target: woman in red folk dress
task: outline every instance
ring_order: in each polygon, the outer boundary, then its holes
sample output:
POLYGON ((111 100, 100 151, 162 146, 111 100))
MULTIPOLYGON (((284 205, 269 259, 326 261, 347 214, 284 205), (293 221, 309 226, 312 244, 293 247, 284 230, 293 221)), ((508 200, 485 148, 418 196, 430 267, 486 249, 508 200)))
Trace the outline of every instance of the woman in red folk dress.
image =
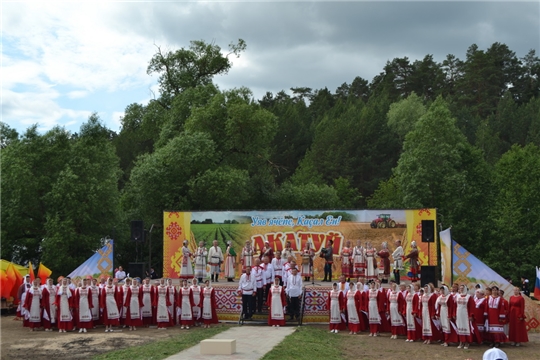
POLYGON ((482 339, 482 343, 486 339, 486 335, 485 318, 484 313, 486 297, 483 289, 477 289, 473 298, 474 302, 475 302, 474 317, 475 324, 478 330, 480 338, 482 339))
POLYGON ((498 347, 502 343, 509 341, 504 332, 504 323, 506 319, 504 304, 499 295, 499 289, 496 285, 491 288, 492 294, 487 300, 485 304, 485 310, 484 312, 487 317, 488 322, 487 339, 492 342, 492 345, 498 347))
MULTIPOLYGON (((177 315, 176 317, 176 312, 178 293, 176 287, 174 286, 171 278, 168 278, 166 282, 169 295, 169 304, 168 308, 171 318, 172 316, 173 325, 176 325, 177 315)), ((196 280, 196 278, 193 279, 196 280)))
POLYGON ((520 346, 521 343, 528 342, 528 337, 526 328, 525 315, 525 304, 524 299, 518 287, 514 287, 514 295, 510 297, 509 306, 509 341, 513 342, 513 346, 520 346))
POLYGON ((378 302, 378 298, 383 295, 376 289, 376 283, 372 281, 369 284, 369 290, 365 294, 364 300, 366 300, 369 325, 370 332, 369 336, 378 336, 381 323, 381 317, 379 311, 378 302))
POLYGON ((390 292, 388 294, 387 313, 390 317, 391 331, 391 339, 397 339, 398 335, 405 335, 406 331, 405 322, 402 313, 404 312, 405 304, 405 300, 401 292, 398 291, 396 283, 392 283, 390 292))
POLYGON ((102 290, 101 302, 100 307, 102 310, 103 323, 106 327, 105 332, 113 332, 112 327, 120 325, 120 317, 119 304, 121 304, 122 296, 121 292, 118 289, 113 283, 113 278, 108 278, 106 286, 102 290))
POLYGON ((284 308, 286 305, 286 299, 285 292, 282 286, 280 286, 280 279, 275 277, 274 283, 269 290, 267 301, 269 309, 268 324, 274 327, 285 326, 285 319, 284 308))
POLYGON ((147 327, 154 324, 155 315, 154 312, 154 308, 152 304, 152 301, 155 295, 155 287, 150 284, 150 278, 145 278, 141 287, 142 301, 142 305, 141 310, 143 325, 147 327))
MULTIPOLYGON (((354 277, 362 281, 365 281, 365 275, 366 263, 364 253, 364 249, 362 245, 360 240, 357 240, 357 245, 353 249, 352 255, 353 259, 354 277)), ((361 291, 364 289, 357 289, 361 291)))
POLYGON ((341 253, 340 258, 342 265, 341 264, 342 275, 348 280, 346 281, 350 281, 352 266, 352 249, 350 243, 351 242, 347 240, 344 247, 343 246, 341 253))
POLYGON ((441 340, 441 334, 434 321, 435 315, 435 304, 438 296, 434 292, 434 287, 431 283, 424 286, 424 293, 421 297, 420 302, 420 313, 422 321, 422 337, 424 341, 424 344, 429 344, 433 341, 441 340))
POLYGON ((202 289, 201 296, 202 320, 205 328, 210 328, 210 325, 218 323, 218 319, 216 311, 216 305, 215 292, 211 285, 209 280, 205 280, 205 285, 202 289))
POLYGON ((383 287, 381 283, 377 279, 375 282, 378 293, 377 300, 377 305, 380 316, 381 322, 379 328, 379 333, 391 333, 391 328, 390 319, 387 315, 388 301, 388 294, 389 292, 387 288, 383 287))
POLYGON ((457 342, 457 334, 455 328, 455 323, 454 325, 451 318, 454 311, 455 303, 454 298, 451 294, 447 286, 441 286, 440 289, 440 294, 436 301, 435 305, 436 311, 436 316, 440 322, 441 328, 444 338, 443 346, 447 347, 449 343, 453 343, 457 342))
POLYGON ((379 266, 379 275, 382 283, 388 283, 388 281, 390 274, 390 253, 388 249, 388 245, 386 241, 382 243, 382 249, 376 254, 378 255, 380 259, 379 266))
POLYGON ((421 339, 422 336, 420 322, 418 314, 419 308, 419 296, 417 292, 419 291, 418 285, 409 284, 408 291, 405 300, 406 303, 404 316, 406 321, 407 337, 406 342, 413 342, 416 340, 421 339))
POLYGON ((195 305, 193 297, 192 289, 188 286, 188 282, 184 279, 182 282, 182 287, 180 288, 178 293, 179 297, 178 303, 181 310, 179 323, 180 323, 182 329, 189 329, 189 327, 194 325, 194 321, 192 309, 195 305))
POLYGON ((345 307, 345 303, 344 299, 343 294, 338 288, 338 284, 333 282, 333 288, 329 293, 326 306, 330 311, 330 317, 329 322, 330 332, 334 333, 338 333, 339 329, 343 329, 341 316, 343 312, 345 307))
POLYGON ((137 326, 143 326, 142 315, 141 309, 143 305, 142 298, 142 290, 139 284, 137 279, 133 279, 132 284, 127 291, 126 301, 124 305, 127 309, 125 322, 126 326, 129 326, 129 331, 135 331, 137 326))
POLYGON ((75 290, 75 295, 74 306, 76 310, 76 318, 77 326, 79 329, 79 333, 86 333, 88 328, 89 329, 93 328, 93 321, 91 309, 93 308, 92 296, 92 292, 88 284, 88 280, 83 278, 83 285, 75 290))
MULTIPOLYGON (((362 293, 358 290, 356 285, 352 281, 345 296, 346 302, 347 318, 348 322, 349 334, 355 335, 356 334, 366 328, 363 322, 363 317, 361 316, 362 302, 362 293)), ((358 283, 359 285, 363 287, 362 283, 358 283)))
POLYGON ((459 343, 458 348, 468 349, 470 343, 475 340, 479 343, 482 341, 474 320, 475 307, 475 303, 472 296, 468 292, 468 288, 464 285, 459 285, 459 293, 455 295, 454 300, 456 305, 453 312, 452 317, 455 321, 459 343))
POLYGON ((72 331, 74 326, 73 319, 72 311, 73 305, 73 301, 74 297, 72 292, 68 285, 67 279, 65 277, 62 281, 62 285, 58 287, 57 293, 56 304, 58 311, 58 318, 57 320, 59 332, 65 333, 67 331, 72 331))
POLYGON ((31 288, 27 292, 27 293, 23 307, 25 315, 24 320, 24 326, 29 327, 31 331, 42 326, 42 291, 40 288, 38 279, 35 279, 31 288))
POLYGON ((57 317, 56 294, 57 290, 56 286, 54 286, 52 278, 48 278, 45 285, 42 290, 42 296, 43 316, 42 320, 45 331, 52 331, 52 326, 57 324, 57 317))
POLYGON ((169 327, 173 326, 173 322, 172 318, 173 314, 169 313, 169 306, 171 305, 169 299, 169 291, 167 286, 165 283, 165 279, 161 279, 159 286, 156 287, 155 295, 153 305, 156 309, 156 320, 158 329, 165 329, 169 327))

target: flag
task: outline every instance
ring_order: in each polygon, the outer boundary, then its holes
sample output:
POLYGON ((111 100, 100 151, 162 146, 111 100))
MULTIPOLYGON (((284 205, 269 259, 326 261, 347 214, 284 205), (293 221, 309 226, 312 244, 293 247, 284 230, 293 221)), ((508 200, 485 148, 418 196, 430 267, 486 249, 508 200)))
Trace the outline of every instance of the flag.
POLYGON ((41 263, 40 264, 38 268, 37 276, 41 279, 42 284, 44 284, 46 283, 46 279, 49 278, 52 273, 53 272, 41 263))
POLYGON ((10 297, 11 290, 13 285, 12 281, 9 279, 5 271, 4 270, 0 270, 0 295, 2 298, 6 298, 6 299, 10 297))
POLYGON ((96 278, 104 276, 113 276, 113 240, 109 240, 109 242, 68 275, 73 280, 76 278, 85 278, 89 276, 96 278))
POLYGON ((536 267, 536 277, 534 293, 534 297, 538 300, 540 300, 540 268, 538 267, 536 267))
POLYGON ((13 265, 14 264, 9 264, 7 269, 6 270, 6 274, 8 278, 11 282, 13 284, 12 287, 10 295, 14 300, 14 304, 18 304, 19 300, 17 297, 18 293, 18 290, 20 286, 23 282, 23 278, 21 274, 19 272, 13 265))
POLYGON ((35 279, 35 276, 33 267, 31 262, 29 262, 29 266, 28 269, 30 277, 30 280, 32 284, 35 279))

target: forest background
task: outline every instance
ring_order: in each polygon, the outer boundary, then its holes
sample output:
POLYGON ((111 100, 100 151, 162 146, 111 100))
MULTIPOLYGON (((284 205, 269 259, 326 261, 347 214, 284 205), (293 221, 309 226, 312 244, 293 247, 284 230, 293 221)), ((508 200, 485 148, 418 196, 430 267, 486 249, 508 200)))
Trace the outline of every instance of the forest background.
POLYGON ((505 44, 495 43, 485 50, 471 44, 463 61, 451 54, 440 64, 430 55, 412 62, 406 57, 392 59, 371 82, 358 76, 334 90, 299 87, 255 99, 249 88, 220 90, 213 81, 214 76, 227 74, 233 59, 246 51, 246 43, 240 39, 226 50, 214 43, 193 40, 188 47, 173 51, 157 51, 149 62, 147 73, 159 75, 159 93, 146 105, 128 104, 118 133, 106 128, 95 112, 76 134, 58 126, 42 134, 33 125, 22 134, 1 122, 1 258, 21 264, 43 262, 56 276, 68 274, 100 248, 108 238, 115 238, 115 264, 125 264, 143 258, 149 243, 136 247, 130 238, 130 221, 143 220, 147 228, 153 223, 151 250, 153 268, 162 269, 162 215, 164 210, 323 209, 364 209, 437 208, 439 225, 452 228, 453 238, 503 276, 517 281, 522 275, 534 279, 540 253, 540 62, 533 49, 520 58, 505 44))

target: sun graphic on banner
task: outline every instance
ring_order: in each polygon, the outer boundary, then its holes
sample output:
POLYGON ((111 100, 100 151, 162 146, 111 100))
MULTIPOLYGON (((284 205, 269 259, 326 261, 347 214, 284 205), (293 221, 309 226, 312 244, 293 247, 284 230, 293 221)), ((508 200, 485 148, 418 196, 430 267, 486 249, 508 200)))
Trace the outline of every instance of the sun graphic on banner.
POLYGON ((167 236, 172 240, 178 240, 178 239, 182 234, 182 228, 176 222, 172 222, 166 229, 167 236))

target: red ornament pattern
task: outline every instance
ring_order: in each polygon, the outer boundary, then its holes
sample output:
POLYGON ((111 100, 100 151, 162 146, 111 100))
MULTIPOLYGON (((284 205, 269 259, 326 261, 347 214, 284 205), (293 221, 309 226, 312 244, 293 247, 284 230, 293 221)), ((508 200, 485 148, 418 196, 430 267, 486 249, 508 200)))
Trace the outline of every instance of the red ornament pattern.
POLYGON ((178 239, 182 234, 182 228, 176 222, 172 222, 166 229, 166 233, 168 237, 172 240, 178 240, 178 239))

